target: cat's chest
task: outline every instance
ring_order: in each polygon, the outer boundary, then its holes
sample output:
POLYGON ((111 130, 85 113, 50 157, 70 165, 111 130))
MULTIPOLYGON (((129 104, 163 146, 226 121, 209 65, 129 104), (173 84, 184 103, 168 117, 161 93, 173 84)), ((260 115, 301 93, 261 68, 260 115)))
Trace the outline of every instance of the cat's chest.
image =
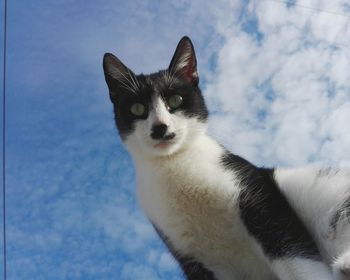
POLYGON ((233 223, 237 214, 237 201, 239 193, 239 186, 235 182, 233 175, 217 164, 217 158, 212 158, 211 160, 195 161, 187 158, 170 161, 158 162, 137 168, 138 197, 143 209, 152 222, 169 232, 170 235, 174 235, 173 239, 181 237, 177 243, 182 243, 182 240, 190 240, 192 235, 197 235, 196 232, 204 229, 208 230, 214 221, 216 223, 227 223, 226 228, 233 223))
MULTIPOLYGON (((265 272, 265 268, 255 244, 249 236, 239 217, 238 206, 239 188, 239 182, 232 173, 228 172, 213 159, 200 161, 195 165, 186 164, 186 161, 168 164, 154 168, 144 168, 138 175, 138 196, 143 209, 152 222, 166 235, 178 253, 194 257, 208 266, 214 271, 219 271, 227 275, 233 275, 242 276, 252 263, 257 267, 261 266, 261 271, 265 272)), ((224 275, 219 279, 225 279, 224 275)))

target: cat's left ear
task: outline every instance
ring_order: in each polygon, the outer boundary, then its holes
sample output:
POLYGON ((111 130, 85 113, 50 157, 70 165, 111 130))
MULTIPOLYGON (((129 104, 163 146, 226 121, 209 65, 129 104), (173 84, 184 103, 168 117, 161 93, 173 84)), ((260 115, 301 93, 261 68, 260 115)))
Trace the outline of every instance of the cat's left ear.
POLYGON ((185 36, 179 42, 170 64, 168 70, 169 72, 174 74, 182 78, 193 86, 197 86, 199 82, 198 72, 197 71, 197 63, 194 48, 192 43, 189 37, 185 36))

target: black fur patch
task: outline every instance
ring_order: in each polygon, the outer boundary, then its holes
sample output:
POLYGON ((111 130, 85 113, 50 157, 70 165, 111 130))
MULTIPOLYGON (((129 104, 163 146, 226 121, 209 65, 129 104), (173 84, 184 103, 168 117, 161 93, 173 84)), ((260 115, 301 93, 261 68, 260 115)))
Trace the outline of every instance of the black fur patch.
POLYGON ((204 99, 198 86, 192 86, 181 79, 174 77, 170 82, 167 78, 166 71, 160 71, 160 72, 145 76, 146 75, 139 75, 135 77, 140 85, 137 93, 129 92, 127 89, 119 87, 114 88, 110 85, 112 100, 114 106, 115 120, 116 125, 122 138, 123 139, 133 132, 135 122, 148 118, 148 113, 152 108, 152 97, 156 95, 163 99, 166 105, 169 97, 174 94, 182 95, 183 101, 179 108, 175 110, 168 109, 170 113, 174 113, 178 111, 182 111, 186 117, 196 117, 201 121, 205 122, 208 117, 208 111, 204 99), (146 111, 144 115, 140 117, 136 117, 131 113, 130 108, 135 103, 141 103, 146 107, 146 111))
POLYGON ((182 256, 178 254, 168 238, 166 237, 164 233, 153 224, 154 227, 156 231, 160 237, 166 245, 173 256, 177 261, 182 269, 187 280, 217 280, 214 276, 214 275, 211 271, 204 267, 204 265, 197 261, 193 258, 189 256, 182 256))
POLYGON ((114 119, 120 135, 123 140, 125 137, 133 132, 135 122, 139 120, 146 119, 150 110, 149 106, 153 94, 153 90, 151 86, 146 83, 145 76, 141 75, 137 77, 137 78, 141 86, 138 93, 131 92, 124 88, 116 87, 114 88, 110 86, 110 92, 112 102, 114 106, 114 119), (131 113, 130 108, 134 103, 140 103, 145 105, 146 110, 144 116, 137 117, 131 113))
POLYGON ((292 257, 299 256, 317 260, 321 259, 319 251, 313 239, 286 199, 280 191, 273 176, 274 170, 272 169, 258 168, 240 157, 227 152, 223 155, 222 162, 225 168, 232 170, 241 178, 243 188, 241 191, 239 205, 241 213, 241 217, 251 235, 260 243, 265 253, 272 259, 284 257, 292 257))
POLYGON ((199 81, 195 52, 191 40, 185 35, 180 41, 177 47, 168 69, 164 70, 148 75, 136 75, 115 56, 110 53, 106 53, 103 58, 103 66, 106 82, 108 86, 111 100, 114 106, 115 120, 116 125, 123 140, 134 131, 135 121, 148 118, 148 114, 152 109, 152 97, 155 96, 162 98, 170 113, 181 111, 188 117, 195 117, 204 122, 208 119, 208 110, 198 85, 199 81), (180 106, 175 109, 171 109, 167 104, 170 96, 175 94, 181 96, 183 101, 180 106), (142 116, 136 116, 131 113, 130 108, 134 103, 142 103, 146 109, 142 116))

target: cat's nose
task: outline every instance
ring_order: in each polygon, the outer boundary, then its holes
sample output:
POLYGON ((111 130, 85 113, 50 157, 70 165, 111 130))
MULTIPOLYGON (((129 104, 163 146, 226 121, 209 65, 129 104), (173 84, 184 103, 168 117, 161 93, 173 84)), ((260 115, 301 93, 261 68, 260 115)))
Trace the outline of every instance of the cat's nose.
POLYGON ((168 126, 166 124, 160 123, 162 124, 157 124, 153 125, 152 129, 151 138, 156 139, 162 139, 165 135, 167 131, 168 126))

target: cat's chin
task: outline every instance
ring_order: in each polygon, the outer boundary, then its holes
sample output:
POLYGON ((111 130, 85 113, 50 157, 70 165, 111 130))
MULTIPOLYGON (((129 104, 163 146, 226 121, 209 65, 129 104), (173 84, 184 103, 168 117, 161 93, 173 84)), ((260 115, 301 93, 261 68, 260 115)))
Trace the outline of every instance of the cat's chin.
POLYGON ((153 145, 152 150, 152 154, 155 156, 169 156, 177 152, 180 148, 180 143, 176 141, 162 141, 153 145))

